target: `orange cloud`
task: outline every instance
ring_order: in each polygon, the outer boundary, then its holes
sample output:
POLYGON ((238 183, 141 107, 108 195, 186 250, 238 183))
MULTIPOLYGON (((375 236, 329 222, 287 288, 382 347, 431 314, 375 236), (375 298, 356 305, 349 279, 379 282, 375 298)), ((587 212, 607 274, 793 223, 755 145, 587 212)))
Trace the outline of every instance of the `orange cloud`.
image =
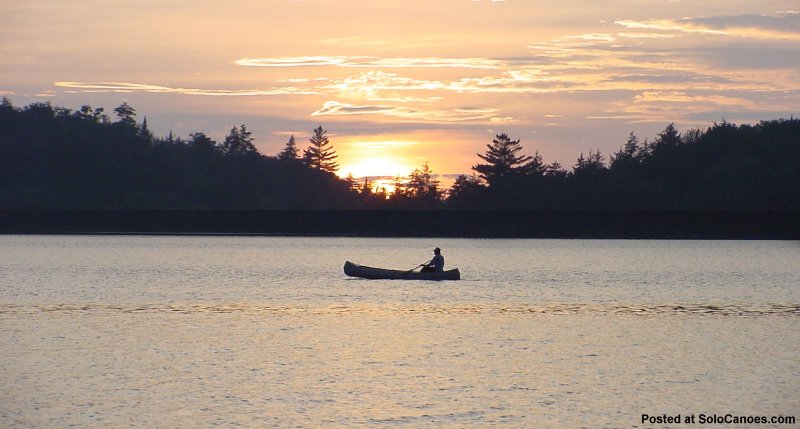
POLYGON ((55 86, 65 88, 79 90, 83 92, 105 92, 128 93, 136 92, 165 93, 189 95, 220 96, 256 96, 279 95, 309 95, 316 94, 315 91, 293 87, 285 87, 265 89, 230 90, 186 88, 135 83, 117 82, 106 82, 86 83, 78 82, 61 81, 53 83, 55 86))
POLYGON ((306 56, 304 57, 244 58, 236 60, 235 64, 242 66, 257 67, 298 67, 321 66, 354 67, 385 68, 455 68, 478 69, 496 69, 502 65, 502 61, 485 58, 454 58, 432 57, 408 57, 388 58, 335 56, 331 57, 325 56, 306 56))
POLYGON ((327 101, 321 108, 311 114, 313 116, 341 116, 358 115, 387 116, 397 120, 413 122, 429 122, 433 123, 510 121, 514 118, 502 118, 497 116, 498 110, 491 108, 461 108, 450 110, 425 109, 384 105, 359 105, 343 103, 336 101, 327 101))

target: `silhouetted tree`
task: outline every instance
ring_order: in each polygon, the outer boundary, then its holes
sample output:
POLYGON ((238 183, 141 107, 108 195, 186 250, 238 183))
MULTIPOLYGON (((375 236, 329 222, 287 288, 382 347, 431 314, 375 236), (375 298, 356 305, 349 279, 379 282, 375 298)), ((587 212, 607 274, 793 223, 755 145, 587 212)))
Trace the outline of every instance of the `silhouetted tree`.
POLYGON ((253 143, 252 133, 245 128, 247 127, 243 124, 239 127, 234 126, 226 137, 222 145, 222 150, 226 155, 233 156, 239 156, 257 154, 258 152, 253 143))
POLYGON ((201 132, 198 132, 190 134, 187 144, 189 148, 199 152, 208 153, 221 153, 221 149, 215 141, 210 138, 205 134, 201 132))
POLYGON ((117 115, 121 123, 134 127, 136 126, 135 115, 136 117, 135 109, 126 102, 124 102, 113 110, 117 115))
POLYGON ((150 130, 148 126, 147 119, 147 117, 145 116, 142 123, 140 130, 140 136, 146 141, 150 143, 152 143, 155 139, 154 135, 150 130))
POLYGON ((281 152, 277 156, 278 160, 286 162, 292 162, 298 160, 298 150, 294 136, 295 135, 291 135, 285 146, 281 152))
POLYGON ((359 183, 356 180, 351 171, 345 179, 344 177, 344 180, 347 184, 349 189, 350 189, 356 192, 359 192, 361 188, 359 183))
POLYGON ((83 105, 78 112, 75 112, 75 116, 83 120, 84 120, 100 124, 101 123, 105 124, 109 123, 109 118, 104 112, 104 108, 100 107, 93 110, 91 106, 87 105, 83 105))
POLYGON ((547 166, 546 165, 544 175, 548 177, 562 178, 566 177, 568 173, 559 162, 555 161, 547 166))
POLYGON ((333 149, 327 136, 327 131, 320 126, 314 129, 314 135, 309 139, 310 145, 304 152, 304 160, 309 167, 335 174, 339 166, 335 161, 337 154, 333 149))
MULTIPOLYGON (((460 176, 450 190, 445 204, 417 198, 428 194, 435 177, 428 164, 417 169, 409 178, 396 177, 397 192, 389 198, 367 181, 360 187, 323 170, 260 155, 252 144, 252 137, 244 126, 234 128, 224 144, 218 144, 202 133, 191 134, 188 140, 172 135, 151 140, 143 133, 147 120, 138 127, 122 120, 111 124, 100 109, 82 105, 76 112, 44 102, 16 108, 7 97, 0 101, 0 209, 336 209, 359 208, 402 209, 410 208, 503 209, 615 208, 634 209, 745 209, 800 210, 800 119, 767 120, 754 125, 716 124, 705 130, 690 130, 681 135, 671 123, 657 138, 640 145, 633 134, 607 165, 600 151, 590 150, 588 156, 583 153, 570 174, 557 162, 545 165, 540 156, 524 157, 512 150, 519 145, 508 139, 510 158, 522 163, 506 162, 506 176, 491 186, 477 174, 460 176), (636 160, 631 169, 623 169, 625 160, 636 160), (242 152, 250 156, 225 156, 242 152)), ((124 109, 122 117, 134 118, 132 109, 124 109)))
POLYGON ((665 130, 658 134, 657 138, 652 143, 653 150, 661 150, 674 148, 682 144, 682 140, 680 134, 675 127, 674 123, 669 123, 665 130))
POLYGON ((0 99, 0 112, 7 114, 12 114, 14 111, 14 107, 12 102, 8 97, 4 96, 3 96, 1 101, 0 99))
POLYGON ((491 144, 487 144, 487 150, 485 154, 477 154, 486 164, 476 164, 471 168, 478 173, 480 177, 486 181, 490 187, 497 184, 510 177, 517 175, 526 174, 530 169, 530 163, 535 157, 516 154, 523 149, 520 144, 520 140, 512 140, 507 134, 498 134, 491 144))
POLYGON ((573 168, 573 174, 577 176, 585 174, 589 174, 599 172, 606 170, 605 162, 605 158, 601 153, 599 149, 595 153, 590 150, 586 158, 582 152, 573 168))
POLYGON ((442 194, 439 188, 439 180, 435 178, 433 172, 430 168, 428 162, 425 162, 423 166, 412 171, 406 186, 412 198, 434 202, 440 201, 442 194))
POLYGON ((544 163, 543 158, 537 150, 529 162, 523 166, 522 172, 528 176, 539 177, 543 176, 547 171, 547 167, 544 163))
POLYGON ((452 206, 459 208, 461 207, 468 208, 472 206, 480 206, 481 197, 486 190, 481 178, 474 173, 471 175, 462 174, 457 177, 454 183, 448 191, 447 199, 447 203, 452 206))
POLYGON ((641 148, 639 145, 639 141, 633 132, 631 132, 624 146, 617 152, 611 156, 611 161, 610 168, 614 170, 628 170, 639 160, 641 148))

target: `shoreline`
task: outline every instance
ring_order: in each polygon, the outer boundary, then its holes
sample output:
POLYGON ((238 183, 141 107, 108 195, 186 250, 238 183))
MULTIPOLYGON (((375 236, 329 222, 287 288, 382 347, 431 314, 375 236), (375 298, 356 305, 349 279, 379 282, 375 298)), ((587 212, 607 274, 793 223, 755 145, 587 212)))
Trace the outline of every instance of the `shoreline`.
POLYGON ((383 210, 155 210, 0 210, 0 234, 111 235, 301 236, 344 237, 394 237, 592 239, 653 239, 800 240, 800 211, 749 211, 735 210, 683 211, 669 210, 657 211, 494 211, 490 210, 472 211, 440 210, 423 211, 383 210))

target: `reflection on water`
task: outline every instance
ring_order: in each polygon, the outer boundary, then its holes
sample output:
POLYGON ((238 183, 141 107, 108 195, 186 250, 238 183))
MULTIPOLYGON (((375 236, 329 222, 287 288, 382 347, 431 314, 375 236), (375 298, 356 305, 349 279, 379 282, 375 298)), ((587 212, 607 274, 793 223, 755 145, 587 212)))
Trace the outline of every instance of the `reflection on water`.
POLYGON ((0 305, 0 314, 33 314, 41 312, 57 312, 78 313, 83 312, 95 314, 112 313, 173 313, 192 314, 215 313, 242 313, 268 316, 283 314, 313 315, 360 314, 394 315, 413 314, 483 314, 576 315, 606 314, 611 315, 671 315, 759 317, 768 316, 800 316, 800 304, 786 304, 773 303, 756 306, 739 305, 693 304, 649 305, 552 303, 544 305, 418 305, 414 306, 390 305, 333 305, 325 307, 301 307, 228 304, 156 305, 152 304, 142 305, 70 304, 35 305, 0 305))
POLYGON ((792 242, 709 242, 536 240, 337 239, 236 237, 46 237, 0 236, 0 427, 356 427, 632 427, 640 425, 642 414, 687 414, 797 415, 800 384, 800 276, 796 267, 800 249, 792 242), (449 266, 459 266, 465 279, 458 282, 348 280, 340 270, 345 259, 380 266, 410 268, 428 257, 432 246, 442 247, 449 266))

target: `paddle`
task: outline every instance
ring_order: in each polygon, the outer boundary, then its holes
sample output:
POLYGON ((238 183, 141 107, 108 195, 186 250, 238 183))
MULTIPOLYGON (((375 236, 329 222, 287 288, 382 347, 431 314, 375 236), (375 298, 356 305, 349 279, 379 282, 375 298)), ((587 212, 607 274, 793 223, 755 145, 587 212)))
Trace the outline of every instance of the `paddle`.
POLYGON ((424 266, 430 263, 430 261, 423 263, 409 270, 404 272, 402 275, 406 275, 412 272, 416 269, 420 267, 424 266))

